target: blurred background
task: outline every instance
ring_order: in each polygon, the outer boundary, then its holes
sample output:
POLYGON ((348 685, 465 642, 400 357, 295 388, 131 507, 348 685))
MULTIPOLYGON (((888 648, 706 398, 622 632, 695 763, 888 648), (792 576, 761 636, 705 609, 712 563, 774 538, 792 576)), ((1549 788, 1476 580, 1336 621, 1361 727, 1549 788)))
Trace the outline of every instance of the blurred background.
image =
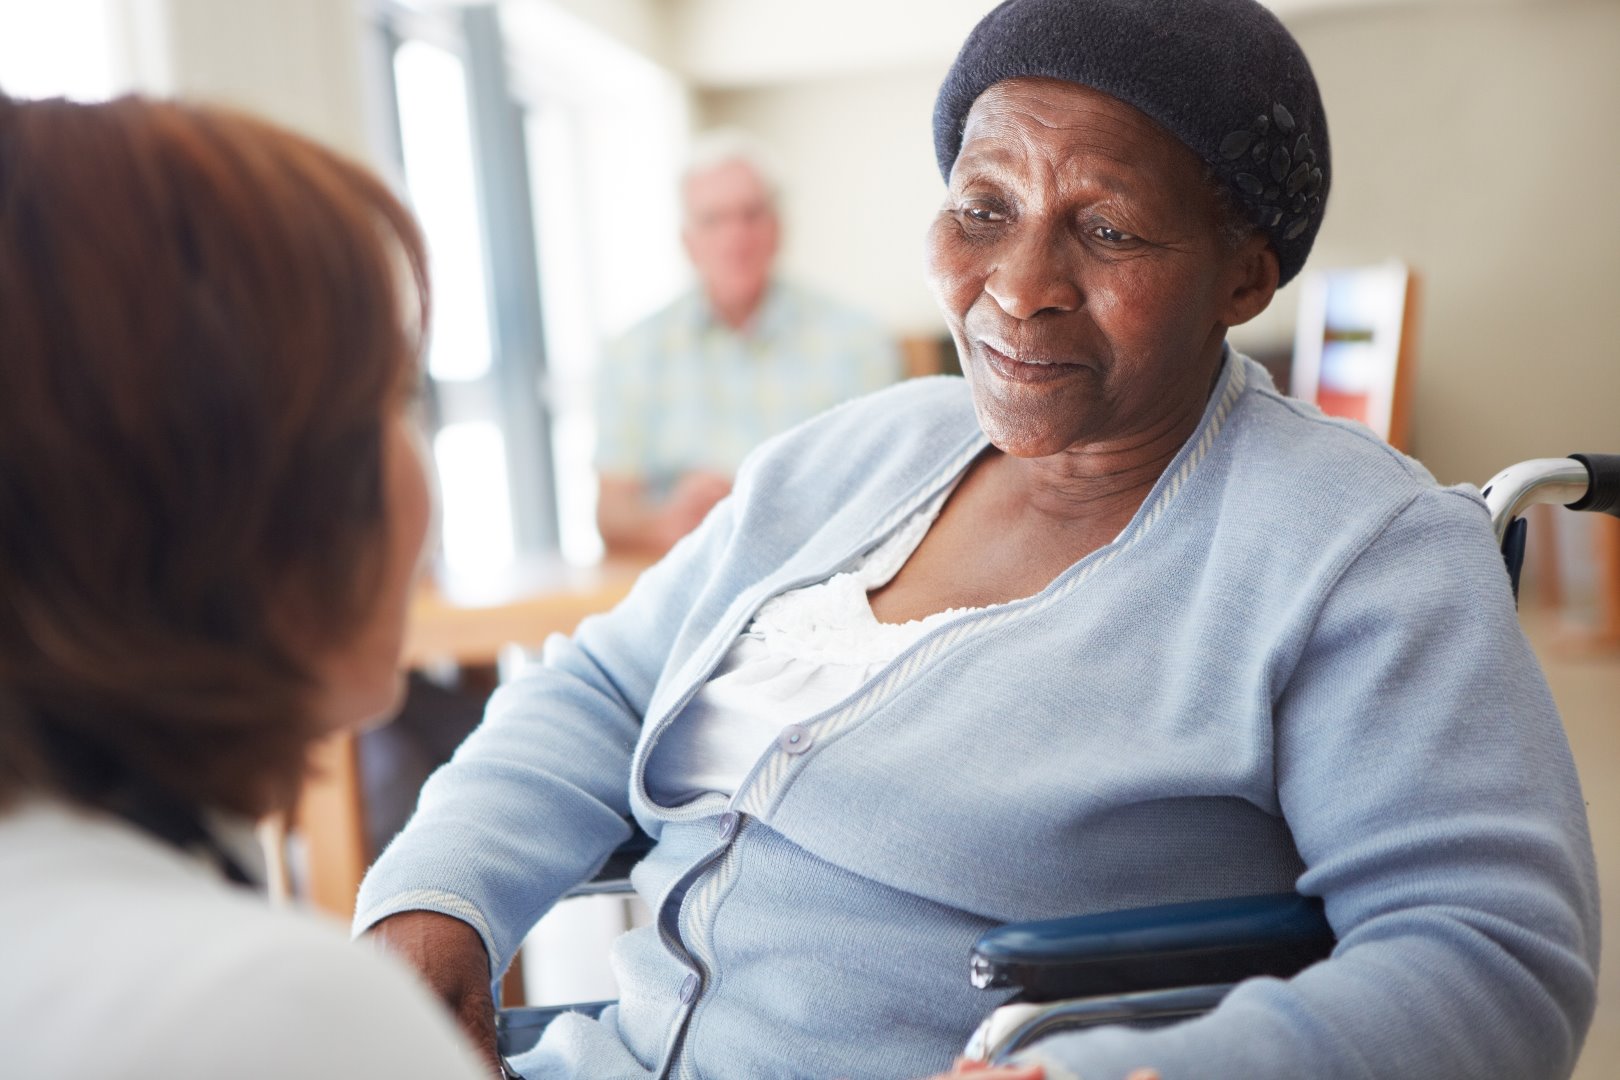
MULTIPOLYGON (((0 86, 12 94, 100 99, 132 90, 229 102, 277 119, 369 163, 396 183, 423 219, 434 261, 436 322, 430 350, 428 412, 443 505, 441 581, 478 583, 527 564, 591 567, 603 554, 595 523, 593 379, 606 345, 690 283, 680 241, 679 171, 692 133, 722 124, 750 130, 771 148, 782 176, 783 274, 873 314, 924 370, 944 331, 922 276, 922 235, 943 194, 929 135, 932 97, 957 48, 990 0, 529 0, 471 3, 392 0, 0 0, 0 86)), ((1268 0, 1303 45, 1321 86, 1331 130, 1335 182, 1311 267, 1405 266, 1419 283, 1402 314, 1404 445, 1442 481, 1482 483, 1508 462, 1581 450, 1620 451, 1620 198, 1620 3, 1615 0, 1268 0)), ((1562 515, 1533 542, 1527 624, 1555 686, 1585 779, 1609 895, 1620 892, 1620 736, 1620 544, 1593 515, 1562 515)), ((1322 303, 1292 286, 1232 340, 1288 382, 1300 343, 1322 350, 1322 303)), ((1582 1076, 1609 1076, 1620 1055, 1615 963, 1608 963, 1604 1001, 1582 1076)))
MULTIPOLYGON (((484 570, 525 553, 553 551, 578 564, 600 556, 593 523, 591 376, 605 343, 668 300, 689 273, 679 247, 676 177, 692 131, 729 124, 754 132, 772 148, 784 180, 782 269, 787 276, 873 312, 898 339, 937 337, 942 329, 921 273, 921 233, 942 197, 928 129, 932 94, 965 33, 991 5, 985 0, 510 0, 493 4, 328 0, 0 0, 0 86, 17 95, 98 98, 133 89, 230 101, 281 120, 367 161, 399 182, 424 220, 434 252, 438 308, 432 356, 434 447, 444 495, 444 559, 451 570, 484 570)), ((1614 443, 1620 386, 1620 204, 1611 193, 1620 168, 1620 5, 1610 0, 1271 0, 1313 61, 1330 117, 1336 180, 1311 265, 1354 267, 1400 258, 1422 276, 1415 331, 1409 447, 1442 481, 1482 483, 1507 461, 1614 443)), ((1292 288, 1233 339, 1242 350, 1286 366, 1300 303, 1292 288)))

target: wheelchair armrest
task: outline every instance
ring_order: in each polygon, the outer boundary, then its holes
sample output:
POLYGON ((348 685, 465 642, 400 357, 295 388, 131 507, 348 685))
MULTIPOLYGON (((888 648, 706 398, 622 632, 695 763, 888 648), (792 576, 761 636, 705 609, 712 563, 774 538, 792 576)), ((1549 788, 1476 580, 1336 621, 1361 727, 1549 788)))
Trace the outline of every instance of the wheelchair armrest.
POLYGON ((654 844, 652 838, 637 826, 631 836, 616 849, 596 876, 596 880, 615 878, 627 878, 631 869, 637 863, 650 851, 654 844))
POLYGON ((1045 921, 1011 924, 986 932, 976 944, 971 961, 971 981, 982 989, 1019 987, 1021 1000, 1040 1002, 1234 982, 1260 975, 1288 977, 1329 955, 1336 940, 1319 900, 1288 893, 1176 904, 1045 921))
POLYGON ((564 899, 581 896, 627 894, 633 891, 628 879, 631 870, 654 846, 653 839, 632 822, 633 831, 631 836, 612 853, 599 871, 590 880, 575 887, 564 894, 564 899))
POLYGON ((498 1009, 496 1015, 497 1049, 502 1057, 512 1057, 527 1051, 537 1044, 546 1027, 562 1013, 574 1012, 595 1018, 615 1001, 599 1001, 562 1006, 516 1007, 498 1009))

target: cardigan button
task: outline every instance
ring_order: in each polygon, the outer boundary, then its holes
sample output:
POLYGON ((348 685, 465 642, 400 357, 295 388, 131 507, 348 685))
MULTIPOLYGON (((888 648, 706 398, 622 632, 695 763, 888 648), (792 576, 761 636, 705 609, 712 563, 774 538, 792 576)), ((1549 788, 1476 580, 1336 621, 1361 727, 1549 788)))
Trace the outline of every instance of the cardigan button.
POLYGON ((699 985, 699 977, 694 973, 689 973, 682 982, 679 989, 679 999, 684 1004, 690 1004, 697 995, 699 985))
POLYGON ((788 754, 795 755, 801 754, 809 749, 812 739, 811 733, 801 724, 793 724, 786 727, 780 732, 777 740, 780 748, 788 754))
POLYGON ((719 835, 721 840, 729 840, 735 835, 739 827, 741 815, 735 811, 725 813, 720 819, 719 825, 720 829, 719 835))

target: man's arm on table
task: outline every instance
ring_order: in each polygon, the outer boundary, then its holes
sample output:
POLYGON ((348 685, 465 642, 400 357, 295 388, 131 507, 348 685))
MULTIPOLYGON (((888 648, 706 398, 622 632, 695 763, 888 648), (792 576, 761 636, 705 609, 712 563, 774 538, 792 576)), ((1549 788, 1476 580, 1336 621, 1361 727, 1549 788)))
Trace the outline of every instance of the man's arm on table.
POLYGON ((694 530, 714 506, 731 491, 731 479, 717 473, 694 470, 683 475, 667 499, 657 501, 640 478, 625 473, 605 473, 600 476, 597 515, 598 527, 609 555, 660 557, 682 537, 694 530))

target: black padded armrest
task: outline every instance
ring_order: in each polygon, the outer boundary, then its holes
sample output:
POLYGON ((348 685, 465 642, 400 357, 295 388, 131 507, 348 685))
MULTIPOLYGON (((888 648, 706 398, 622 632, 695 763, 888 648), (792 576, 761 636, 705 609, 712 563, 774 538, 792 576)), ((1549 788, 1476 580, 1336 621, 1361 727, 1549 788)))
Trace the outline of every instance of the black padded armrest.
POLYGON ((1011 924, 989 931, 979 939, 972 956, 972 980, 979 988, 1021 988, 1020 999, 1037 1002, 1235 982, 1258 975, 1288 977, 1330 954, 1336 940, 1319 900, 1286 893, 1168 905, 1037 922, 1011 924))
POLYGON ((650 851, 654 844, 653 840, 632 822, 633 834, 610 855, 600 870, 589 881, 582 883, 564 894, 564 898, 598 895, 627 894, 633 891, 629 883, 629 875, 634 866, 650 851))
POLYGON ((595 880, 627 879, 630 871, 651 849, 654 843, 650 836, 637 827, 629 839, 619 846, 596 875, 595 880))

